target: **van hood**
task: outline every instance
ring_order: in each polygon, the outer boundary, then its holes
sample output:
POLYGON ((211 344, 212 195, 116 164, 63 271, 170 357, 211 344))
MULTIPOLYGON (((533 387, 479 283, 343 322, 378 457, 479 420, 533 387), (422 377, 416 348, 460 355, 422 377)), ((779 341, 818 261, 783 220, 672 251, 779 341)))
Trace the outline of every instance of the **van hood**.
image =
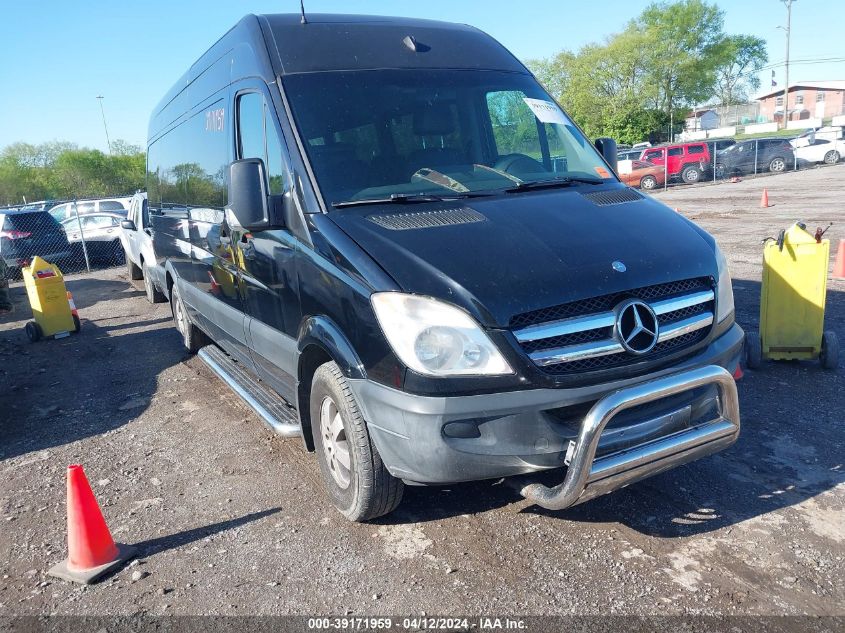
POLYGON ((523 192, 492 197, 423 204, 350 207, 330 212, 328 216, 362 248, 407 292, 435 297, 463 307, 486 327, 507 327, 512 317, 524 312, 654 284, 702 276, 717 277, 713 238, 675 211, 649 197, 623 187, 581 186, 563 190, 523 192), (614 269, 614 261, 624 264, 624 273, 614 269), (618 198, 629 198, 623 203, 607 203, 618 198))

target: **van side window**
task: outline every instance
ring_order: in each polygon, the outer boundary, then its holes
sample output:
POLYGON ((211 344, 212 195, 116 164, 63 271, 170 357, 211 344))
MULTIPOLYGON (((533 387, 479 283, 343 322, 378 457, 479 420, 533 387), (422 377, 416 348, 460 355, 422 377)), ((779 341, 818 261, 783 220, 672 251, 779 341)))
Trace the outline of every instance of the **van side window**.
POLYGON ((238 158, 259 158, 263 160, 268 174, 270 195, 283 194, 286 188, 286 181, 283 157, 283 148, 266 101, 261 93, 251 92, 241 95, 238 99, 238 158))

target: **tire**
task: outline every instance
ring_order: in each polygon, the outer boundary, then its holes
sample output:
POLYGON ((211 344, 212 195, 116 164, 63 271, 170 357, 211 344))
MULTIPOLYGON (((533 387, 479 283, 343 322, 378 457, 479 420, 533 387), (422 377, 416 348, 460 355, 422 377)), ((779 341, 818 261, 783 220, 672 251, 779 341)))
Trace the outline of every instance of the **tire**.
POLYGON ((165 302, 166 298, 163 293, 156 288, 149 271, 148 267, 144 264, 143 269, 143 277, 146 296, 147 300, 152 304, 161 303, 165 302))
POLYGON ((839 345, 837 335, 832 331, 824 331, 822 341, 820 359, 823 368, 834 371, 837 370, 839 358, 839 345))
POLYGON ((37 342, 43 337, 43 333, 40 327, 37 323, 33 321, 28 321, 25 326, 25 331, 27 335, 31 342, 37 342))
POLYGON ((405 484, 387 471, 370 437, 356 400, 342 372, 333 361, 319 367, 313 377, 310 399, 311 420, 317 458, 327 491, 333 503, 342 514, 352 521, 362 522, 391 513, 401 501, 405 484))
POLYGON ((193 354, 209 343, 208 337, 198 328, 192 324, 178 291, 178 285, 174 284, 171 291, 171 310, 177 330, 182 337, 183 345, 188 352, 193 354))
POLYGON ((745 361, 746 367, 753 370, 759 368, 762 364, 762 347, 758 332, 749 332, 746 336, 744 351, 745 355, 745 361))
POLYGON ((138 280, 142 279, 143 275, 142 269, 138 266, 130 259, 129 254, 124 251, 124 255, 127 268, 128 275, 131 280, 138 280))
POLYGON ((824 163, 830 165, 838 163, 841 158, 837 150, 832 150, 827 152, 824 156, 824 163))
POLYGON ((642 178, 640 182, 640 188, 643 190, 652 190, 656 188, 658 183, 654 176, 647 175, 642 178))
POLYGON ((693 184, 699 182, 701 176, 701 172, 699 168, 691 165, 683 168, 681 175, 683 181, 688 184, 693 184))
POLYGON ((780 157, 774 157, 770 162, 768 168, 769 172, 776 173, 784 172, 786 169, 786 160, 780 157))

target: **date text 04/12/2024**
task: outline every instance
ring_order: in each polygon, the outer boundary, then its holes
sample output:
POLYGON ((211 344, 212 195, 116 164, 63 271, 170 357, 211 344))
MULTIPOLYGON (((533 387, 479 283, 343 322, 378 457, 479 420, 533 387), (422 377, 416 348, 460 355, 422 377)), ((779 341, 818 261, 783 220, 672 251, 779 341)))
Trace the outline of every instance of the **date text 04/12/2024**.
POLYGON ((308 618, 307 625, 309 630, 379 630, 383 631, 400 630, 412 630, 416 631, 427 630, 468 630, 476 627, 480 630, 526 630, 526 623, 520 619, 489 617, 479 617, 475 621, 465 617, 435 617, 419 616, 404 618, 400 621, 387 617, 346 617, 334 618, 326 617, 308 618))

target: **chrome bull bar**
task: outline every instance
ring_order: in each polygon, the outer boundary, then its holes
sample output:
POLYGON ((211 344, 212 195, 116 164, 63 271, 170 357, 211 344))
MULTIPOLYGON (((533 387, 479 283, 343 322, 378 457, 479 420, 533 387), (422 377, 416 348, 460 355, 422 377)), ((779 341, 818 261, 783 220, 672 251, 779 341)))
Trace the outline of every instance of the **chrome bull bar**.
POLYGON ((525 498, 540 506, 552 510, 561 510, 617 489, 644 478, 724 449, 735 442, 740 432, 739 406, 736 385, 732 375, 722 367, 710 365, 627 387, 607 395, 594 404, 584 419, 577 439, 568 452, 568 467, 564 481, 555 487, 534 483, 522 488, 521 493, 525 498), (716 419, 595 460, 596 451, 602 432, 614 416, 625 410, 686 391, 711 384, 717 387, 719 394, 719 415, 716 419))

